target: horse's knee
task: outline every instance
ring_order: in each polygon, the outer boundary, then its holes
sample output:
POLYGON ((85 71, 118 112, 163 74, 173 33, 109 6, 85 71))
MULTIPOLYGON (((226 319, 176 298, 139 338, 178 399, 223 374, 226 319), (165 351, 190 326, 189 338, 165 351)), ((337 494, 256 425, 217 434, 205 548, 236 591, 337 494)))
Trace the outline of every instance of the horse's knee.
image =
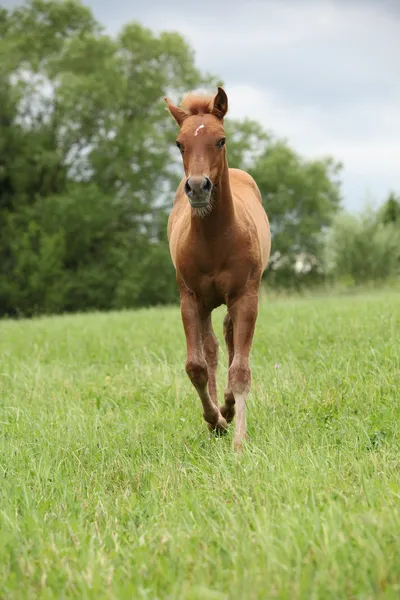
POLYGON ((228 374, 229 386, 234 395, 237 394, 248 393, 250 389, 251 383, 251 369, 248 362, 236 361, 234 360, 231 365, 229 369, 228 374))
POLYGON ((207 363, 203 360, 188 360, 186 363, 186 372, 191 381, 196 388, 200 388, 206 385, 208 380, 207 363))

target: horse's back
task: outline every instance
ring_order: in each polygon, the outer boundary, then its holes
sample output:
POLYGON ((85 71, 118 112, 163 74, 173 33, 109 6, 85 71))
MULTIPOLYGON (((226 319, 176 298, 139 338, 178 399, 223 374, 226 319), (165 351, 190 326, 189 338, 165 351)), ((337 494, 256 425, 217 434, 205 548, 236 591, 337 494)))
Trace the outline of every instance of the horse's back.
POLYGON ((247 173, 239 169, 230 168, 229 171, 231 190, 233 198, 235 209, 238 215, 243 214, 245 224, 249 218, 254 225, 259 242, 262 258, 263 271, 267 266, 271 248, 270 229, 267 215, 262 204, 262 198, 258 187, 254 179, 247 173))

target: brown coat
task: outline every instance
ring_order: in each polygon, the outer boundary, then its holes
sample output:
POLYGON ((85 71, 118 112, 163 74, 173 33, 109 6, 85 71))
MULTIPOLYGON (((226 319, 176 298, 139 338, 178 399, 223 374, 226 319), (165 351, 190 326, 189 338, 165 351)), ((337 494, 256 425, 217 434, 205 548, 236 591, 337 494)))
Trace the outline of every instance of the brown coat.
POLYGON ((176 192, 173 208, 168 221, 168 236, 172 261, 175 266, 181 299, 181 309, 187 344, 186 370, 203 403, 204 416, 210 428, 224 431, 234 415, 236 404, 238 414, 234 446, 240 450, 246 437, 245 404, 250 388, 251 372, 249 364, 249 354, 257 316, 258 294, 262 274, 268 263, 271 245, 269 224, 257 185, 251 176, 242 170, 228 168, 223 120, 227 110, 227 96, 220 87, 215 98, 189 95, 183 102, 183 109, 166 102, 180 129, 176 142, 182 153, 185 175, 176 192), (229 379, 223 407, 218 407, 215 382, 218 346, 211 324, 211 310, 222 304, 227 304, 228 312, 224 322, 224 332, 229 354, 229 379))

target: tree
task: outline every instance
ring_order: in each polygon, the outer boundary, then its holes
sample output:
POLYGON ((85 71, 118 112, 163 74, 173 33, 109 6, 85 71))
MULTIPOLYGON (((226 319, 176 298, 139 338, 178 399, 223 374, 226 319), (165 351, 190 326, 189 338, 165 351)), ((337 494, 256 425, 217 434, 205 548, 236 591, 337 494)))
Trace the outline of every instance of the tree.
POLYGON ((400 197, 396 196, 393 192, 391 192, 381 208, 379 212, 378 217, 384 224, 395 223, 398 225, 400 224, 400 197))
POLYGON ((229 166, 246 170, 251 169, 266 149, 271 138, 258 122, 249 119, 237 120, 233 120, 227 119, 225 126, 228 142, 228 156, 229 166))
MULTIPOLYGON (((13 11, 0 12, 0 78, 3 83, 0 88, 0 213, 2 232, 0 247, 0 313, 32 315, 36 312, 100 308, 151 300, 142 288, 140 273, 153 255, 154 278, 163 278, 156 261, 158 242, 168 257, 166 243, 158 238, 158 225, 166 211, 165 200, 175 180, 173 165, 179 160, 172 144, 175 131, 161 98, 171 86, 178 94, 213 80, 200 74, 195 66, 192 51, 177 33, 155 34, 136 23, 126 25, 115 40, 105 35, 88 8, 73 0, 58 1, 32 0, 26 5, 13 11), (137 283, 137 289, 120 283, 127 278, 137 283)), ((162 300, 167 301, 174 297, 170 292, 162 300)))
MULTIPOLYGON (((170 32, 156 34, 137 23, 127 24, 115 38, 107 35, 88 9, 76 0, 31 0, 19 8, 0 12, 0 315, 29 315, 51 312, 118 308, 172 302, 177 298, 175 278, 166 237, 166 219, 181 172, 180 156, 174 144, 177 128, 168 115, 163 95, 178 99, 188 90, 222 83, 196 69, 193 53, 180 35, 170 32)), ((333 161, 303 161, 283 142, 275 142, 256 122, 227 120, 229 165, 250 169, 261 189, 272 226, 274 248, 291 256, 303 249, 318 251, 320 230, 328 223, 339 202, 337 167, 333 161)))
POLYGON ((267 145, 250 170, 260 189, 264 205, 270 220, 272 237, 272 251, 285 259, 291 273, 296 260, 296 255, 302 253, 309 254, 321 259, 323 244, 323 233, 331 223, 340 206, 341 200, 339 175, 342 166, 331 158, 316 160, 306 160, 301 157, 284 141, 269 139, 267 145))

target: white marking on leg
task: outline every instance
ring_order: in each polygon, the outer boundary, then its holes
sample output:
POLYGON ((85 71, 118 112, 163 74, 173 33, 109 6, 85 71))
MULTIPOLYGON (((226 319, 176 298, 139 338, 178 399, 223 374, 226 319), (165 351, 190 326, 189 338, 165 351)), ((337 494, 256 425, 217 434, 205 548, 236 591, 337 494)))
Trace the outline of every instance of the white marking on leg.
POLYGON ((235 394, 235 401, 237 413, 236 433, 242 436, 246 433, 246 400, 247 394, 235 394))
POLYGON ((197 136, 199 132, 199 130, 205 127, 205 126, 206 125, 202 124, 198 126, 194 133, 194 136, 197 136))
POLYGON ((243 393, 241 394, 235 394, 236 418, 236 428, 233 442, 233 446, 236 451, 240 452, 242 449, 243 442, 245 442, 247 438, 246 427, 246 407, 247 393, 243 393))

